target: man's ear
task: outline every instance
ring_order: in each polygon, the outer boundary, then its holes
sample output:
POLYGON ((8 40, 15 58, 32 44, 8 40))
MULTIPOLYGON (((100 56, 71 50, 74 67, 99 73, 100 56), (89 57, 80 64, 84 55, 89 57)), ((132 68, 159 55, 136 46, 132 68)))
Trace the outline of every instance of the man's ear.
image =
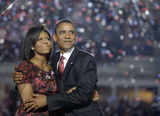
POLYGON ((55 33, 52 37, 55 43, 56 41, 57 43, 57 39, 55 33))

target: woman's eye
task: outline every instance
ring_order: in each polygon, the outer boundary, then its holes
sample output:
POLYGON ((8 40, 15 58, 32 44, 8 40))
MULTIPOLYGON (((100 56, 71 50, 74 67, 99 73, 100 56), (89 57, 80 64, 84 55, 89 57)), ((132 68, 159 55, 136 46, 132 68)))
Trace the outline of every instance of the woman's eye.
POLYGON ((38 40, 43 40, 43 38, 39 38, 38 40))
POLYGON ((37 40, 50 40, 50 38, 40 38, 37 40))

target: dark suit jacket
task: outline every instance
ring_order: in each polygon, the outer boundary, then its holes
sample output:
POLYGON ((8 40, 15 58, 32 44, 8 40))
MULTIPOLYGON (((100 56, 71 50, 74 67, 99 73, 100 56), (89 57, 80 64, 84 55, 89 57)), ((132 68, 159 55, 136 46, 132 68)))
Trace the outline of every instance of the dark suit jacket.
POLYGON ((47 96, 48 107, 49 111, 54 111, 59 109, 63 109, 65 111, 65 115, 70 116, 102 116, 102 114, 99 107, 97 102, 93 102, 92 99, 93 94, 96 89, 97 75, 97 69, 94 57, 92 56, 88 53, 81 50, 76 47, 72 53, 67 63, 65 69, 64 74, 61 78, 58 74, 57 69, 57 63, 59 59, 60 53, 58 53, 54 56, 52 58, 52 62, 51 64, 57 74, 56 79, 58 89, 58 93, 57 93, 53 95, 47 96), (73 87, 78 87, 72 93, 68 94, 67 95, 66 91, 73 87))

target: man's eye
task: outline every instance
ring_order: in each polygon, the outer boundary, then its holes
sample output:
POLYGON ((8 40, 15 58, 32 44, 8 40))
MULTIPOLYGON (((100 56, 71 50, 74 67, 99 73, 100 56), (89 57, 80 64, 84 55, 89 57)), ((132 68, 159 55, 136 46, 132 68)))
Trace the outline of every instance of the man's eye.
POLYGON ((70 34, 74 34, 75 32, 74 31, 70 31, 70 34))

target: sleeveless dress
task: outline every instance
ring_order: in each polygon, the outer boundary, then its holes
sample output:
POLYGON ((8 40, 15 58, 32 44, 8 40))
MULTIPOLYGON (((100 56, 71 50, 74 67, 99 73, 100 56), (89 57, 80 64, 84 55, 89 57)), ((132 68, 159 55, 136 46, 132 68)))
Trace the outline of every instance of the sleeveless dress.
MULTIPOLYGON (((45 71, 37 67, 37 66, 30 62, 24 61, 22 61, 18 66, 16 69, 16 71, 24 73, 23 74, 23 78, 19 84, 26 83, 32 83, 33 93, 37 93, 47 95, 54 94, 56 91, 56 89, 55 74, 53 70, 51 70, 48 72, 45 71)), ((45 107, 41 108, 34 112, 30 112, 28 113, 23 110, 23 106, 22 101, 20 98, 20 103, 17 108, 17 110, 15 116, 49 116, 49 113, 47 107, 45 107)), ((55 113, 51 113, 52 115, 55 113)))

